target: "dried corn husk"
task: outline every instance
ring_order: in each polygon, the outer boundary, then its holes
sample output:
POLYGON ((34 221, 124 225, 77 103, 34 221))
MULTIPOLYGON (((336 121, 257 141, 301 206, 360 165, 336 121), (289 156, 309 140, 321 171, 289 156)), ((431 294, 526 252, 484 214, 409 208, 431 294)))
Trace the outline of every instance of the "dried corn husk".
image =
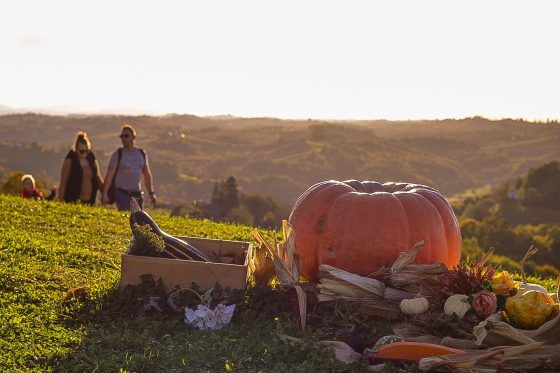
POLYGON ((356 301, 365 298, 379 299, 379 297, 373 297, 372 294, 359 287, 353 285, 339 280, 325 278, 321 279, 321 283, 318 285, 321 291, 319 295, 319 301, 340 299, 356 301), (331 299, 326 299, 325 297, 329 297, 331 299))
POLYGON ((516 328, 502 320, 501 315, 497 313, 490 316, 478 324, 473 328, 474 342, 478 345, 484 344, 492 346, 501 345, 526 344, 531 344, 535 342, 545 342, 551 344, 556 344, 560 343, 560 315, 548 321, 535 330, 526 330, 516 328))
POLYGON ((411 264, 414 260, 419 249, 424 245, 424 241, 419 241, 409 250, 401 253, 397 259, 390 268, 384 267, 367 277, 382 278, 396 288, 401 288, 408 285, 412 285, 430 283, 437 281, 437 277, 441 274, 447 271, 447 267, 444 263, 426 264, 411 264))
POLYGON ((375 279, 359 276, 328 265, 320 265, 320 283, 318 286, 320 290, 318 297, 319 302, 338 300, 342 300, 372 305, 380 305, 380 301, 384 300, 385 289, 385 285, 381 282, 375 279))
POLYGON ((418 296, 418 294, 402 290, 389 287, 386 287, 385 290, 384 294, 384 298, 389 301, 395 302, 399 302, 403 300, 404 299, 410 299, 414 298, 418 296))
POLYGON ((253 236, 261 245, 266 250, 268 259, 273 261, 275 272, 281 286, 288 287, 293 287, 296 293, 298 304, 301 327, 304 330, 306 325, 307 300, 305 292, 299 283, 301 263, 295 245, 295 234, 292 228, 286 220, 283 220, 283 233, 284 241, 278 243, 276 240, 276 234, 274 234, 274 244, 269 244, 259 231, 255 230, 252 233, 253 236))
POLYGON ((380 281, 374 279, 353 274, 331 266, 324 264, 322 264, 319 269, 322 284, 324 279, 331 279, 343 283, 350 284, 358 288, 363 290, 367 293, 379 297, 383 297, 385 292, 385 285, 380 281))
POLYGON ((544 343, 533 343, 528 345, 509 347, 497 347, 485 350, 472 351, 468 351, 463 354, 436 356, 421 359, 419 363, 419 368, 424 371, 431 370, 440 367, 445 367, 452 370, 465 369, 478 369, 483 368, 492 369, 505 369, 510 363, 513 365, 518 364, 522 361, 527 362, 533 361, 535 363, 540 364, 543 360, 542 356, 532 354, 542 347, 544 343))
POLYGON ((403 267, 397 272, 392 272, 389 276, 391 285, 395 287, 402 287, 406 285, 422 283, 423 284, 437 281, 438 276, 447 271, 446 265, 442 263, 437 263, 435 264, 409 264, 403 267))

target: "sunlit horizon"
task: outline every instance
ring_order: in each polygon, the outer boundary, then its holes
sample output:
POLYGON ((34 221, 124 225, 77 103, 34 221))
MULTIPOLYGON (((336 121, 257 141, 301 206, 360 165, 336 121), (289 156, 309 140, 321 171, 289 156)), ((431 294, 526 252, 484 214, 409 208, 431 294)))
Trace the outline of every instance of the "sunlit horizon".
POLYGON ((199 116, 272 117, 284 119, 351 120, 403 120, 458 119, 479 116, 491 119, 511 118, 543 121, 560 118, 560 52, 553 46, 557 44, 556 18, 560 10, 560 3, 549 1, 534 3, 515 1, 484 2, 410 1, 380 2, 352 1, 342 3, 325 1, 267 3, 255 1, 166 2, 156 6, 143 1, 99 2, 84 5, 68 1, 52 3, 31 1, 6 5, 0 17, 0 112, 35 111, 56 114, 96 114, 153 115, 186 114, 199 116))
POLYGON ((411 122, 422 121, 466 120, 472 118, 482 118, 492 121, 513 120, 539 123, 554 122, 560 121, 560 117, 533 118, 527 117, 515 117, 509 116, 499 117, 495 117, 479 114, 470 115, 459 117, 440 117, 436 116, 432 117, 369 117, 357 118, 317 117, 295 117, 267 115, 236 115, 228 113, 214 114, 204 114, 184 112, 169 112, 147 111, 136 109, 95 109, 63 108, 51 107, 53 108, 20 108, 16 109, 12 107, 6 106, 5 112, 2 111, 2 105, 0 105, 0 116, 4 115, 19 114, 34 114, 54 116, 102 116, 106 115, 111 116, 115 115, 122 116, 150 116, 154 117, 177 116, 185 115, 206 118, 243 118, 248 119, 261 118, 298 121, 304 120, 342 122, 363 121, 389 121, 396 122, 411 121, 411 122))

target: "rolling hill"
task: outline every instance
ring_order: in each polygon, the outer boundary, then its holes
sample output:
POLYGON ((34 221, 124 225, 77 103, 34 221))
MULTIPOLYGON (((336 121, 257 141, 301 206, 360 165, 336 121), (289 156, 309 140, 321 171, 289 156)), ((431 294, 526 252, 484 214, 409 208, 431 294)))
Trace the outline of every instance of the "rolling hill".
POLYGON ((139 133, 138 144, 146 149, 150 157, 159 193, 168 202, 210 198, 213 184, 232 175, 237 179, 241 188, 249 192, 272 195, 288 206, 311 184, 326 179, 364 179, 384 181, 397 180, 429 184, 450 195, 512 179, 543 163, 560 158, 560 126, 556 123, 535 123, 518 120, 493 121, 478 117, 461 120, 427 121, 363 121, 329 122, 312 120, 297 121, 268 118, 240 118, 228 117, 206 118, 184 115, 171 115, 159 117, 139 116, 53 116, 30 114, 0 116, 0 166, 5 173, 18 170, 34 173, 49 183, 56 183, 61 162, 77 131, 84 130, 89 133, 104 171, 110 152, 119 146, 118 131, 122 123, 134 123, 139 133))

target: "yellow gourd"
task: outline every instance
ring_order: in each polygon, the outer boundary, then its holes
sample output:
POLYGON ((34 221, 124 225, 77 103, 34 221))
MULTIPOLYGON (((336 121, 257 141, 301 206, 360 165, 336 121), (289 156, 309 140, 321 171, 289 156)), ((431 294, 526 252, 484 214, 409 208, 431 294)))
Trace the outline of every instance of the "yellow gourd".
POLYGON ((446 301, 444 307, 444 313, 450 316, 454 314, 460 319, 471 309, 471 305, 469 304, 467 295, 460 294, 456 294, 449 297, 446 301))
POLYGON ((538 328, 557 314, 558 307, 549 295, 540 291, 534 290, 529 290, 521 295, 519 298, 509 298, 506 300, 505 307, 506 312, 511 322, 516 326, 523 329, 536 329, 538 328))
POLYGON ((428 310, 429 306, 428 300, 424 297, 418 297, 420 298, 407 299, 403 299, 400 304, 400 308, 403 313, 409 315, 416 315, 424 313, 428 310))

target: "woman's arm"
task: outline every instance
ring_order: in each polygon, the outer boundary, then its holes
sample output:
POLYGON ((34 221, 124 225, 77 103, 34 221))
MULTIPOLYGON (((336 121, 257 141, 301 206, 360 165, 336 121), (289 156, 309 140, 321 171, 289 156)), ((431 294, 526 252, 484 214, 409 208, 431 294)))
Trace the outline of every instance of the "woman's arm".
POLYGON ((66 184, 67 184, 70 173, 71 165, 71 159, 65 159, 62 166, 60 181, 58 191, 58 197, 60 200, 64 200, 66 184))
POLYGON ((109 188, 116 174, 117 169, 119 161, 118 158, 118 151, 116 151, 111 156, 106 174, 103 184, 102 191, 102 204, 109 204, 109 198, 108 194, 109 188))
POLYGON ((101 194, 103 194, 104 184, 99 165, 98 161, 96 159, 95 163, 97 171, 97 175, 94 177, 97 177, 98 181, 99 191, 100 189, 101 194))
POLYGON ((142 170, 142 177, 147 190, 148 190, 149 196, 152 206, 153 207, 155 207, 157 202, 157 197, 156 197, 153 183, 153 179, 150 167, 148 161, 147 157, 146 156, 145 163, 145 164, 142 170))
POLYGON ((116 168, 110 167, 109 167, 107 171, 103 185, 102 202, 104 204, 109 204, 109 200, 108 191, 116 172, 116 168))

